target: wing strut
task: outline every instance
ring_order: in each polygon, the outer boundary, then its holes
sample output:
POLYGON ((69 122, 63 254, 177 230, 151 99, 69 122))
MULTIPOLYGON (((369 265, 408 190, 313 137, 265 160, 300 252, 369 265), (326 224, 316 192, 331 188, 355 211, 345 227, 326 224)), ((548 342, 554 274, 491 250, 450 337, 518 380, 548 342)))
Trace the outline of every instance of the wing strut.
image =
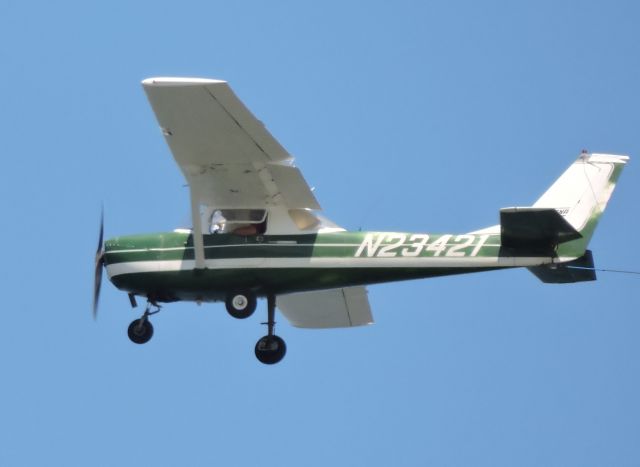
POLYGON ((202 222, 200 210, 200 204, 193 191, 190 186, 190 193, 193 229, 192 233, 195 257, 195 269, 205 269, 205 261, 203 241, 202 230, 202 222))

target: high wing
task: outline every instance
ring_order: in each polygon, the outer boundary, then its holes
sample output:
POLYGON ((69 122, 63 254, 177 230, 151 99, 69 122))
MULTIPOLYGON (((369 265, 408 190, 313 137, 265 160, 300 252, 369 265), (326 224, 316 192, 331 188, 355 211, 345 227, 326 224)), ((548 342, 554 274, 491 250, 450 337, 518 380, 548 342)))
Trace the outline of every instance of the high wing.
POLYGON ((191 78, 148 78, 142 83, 166 140, 191 189, 192 203, 224 209, 263 209, 276 206, 282 206, 291 209, 321 209, 318 203, 298 168, 292 165, 293 159, 237 97, 225 81, 191 78))
POLYGON ((290 294, 278 296, 276 302, 279 309, 293 326, 304 328, 327 328, 348 327, 372 324, 373 320, 367 295, 366 287, 358 286, 352 287, 290 294))

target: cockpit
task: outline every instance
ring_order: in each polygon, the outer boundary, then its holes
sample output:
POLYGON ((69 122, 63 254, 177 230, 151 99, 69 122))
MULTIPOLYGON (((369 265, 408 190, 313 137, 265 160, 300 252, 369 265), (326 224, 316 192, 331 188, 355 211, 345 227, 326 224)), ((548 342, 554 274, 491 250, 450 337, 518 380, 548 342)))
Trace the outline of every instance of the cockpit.
POLYGON ((328 232, 342 231, 343 229, 314 211, 307 209, 289 209, 281 207, 271 207, 267 209, 244 209, 214 208, 210 207, 201 212, 203 234, 229 234, 241 236, 253 236, 301 233, 328 232))
POLYGON ((211 214, 208 220, 209 229, 209 233, 229 233, 242 236, 261 235, 265 233, 267 228, 267 211, 255 209, 216 209, 211 214))

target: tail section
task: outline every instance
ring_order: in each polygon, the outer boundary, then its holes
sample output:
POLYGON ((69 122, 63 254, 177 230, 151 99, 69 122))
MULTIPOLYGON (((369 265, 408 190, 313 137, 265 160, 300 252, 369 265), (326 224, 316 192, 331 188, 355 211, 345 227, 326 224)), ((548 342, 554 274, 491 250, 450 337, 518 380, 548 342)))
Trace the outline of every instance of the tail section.
POLYGON ((566 222, 566 226, 574 229, 575 235, 560 239, 556 244, 556 255, 562 263, 528 268, 542 281, 548 283, 570 283, 596 280, 593 257, 587 246, 592 237, 598 222, 612 194, 622 170, 629 158, 625 156, 583 153, 535 203, 532 209, 554 209, 566 222))
POLYGON ((618 179, 629 157, 620 155, 590 154, 583 152, 579 157, 531 207, 521 207, 505 208, 500 210, 500 224, 473 232, 477 234, 500 234, 502 251, 508 256, 546 256, 555 258, 554 264, 528 268, 544 282, 561 283, 595 280, 593 257, 587 248, 600 218, 615 188, 618 179))
POLYGON ((559 245, 558 255, 578 257, 583 255, 599 220, 616 185, 617 180, 629 158, 625 156, 583 153, 534 204, 533 208, 554 208, 582 237, 559 245))

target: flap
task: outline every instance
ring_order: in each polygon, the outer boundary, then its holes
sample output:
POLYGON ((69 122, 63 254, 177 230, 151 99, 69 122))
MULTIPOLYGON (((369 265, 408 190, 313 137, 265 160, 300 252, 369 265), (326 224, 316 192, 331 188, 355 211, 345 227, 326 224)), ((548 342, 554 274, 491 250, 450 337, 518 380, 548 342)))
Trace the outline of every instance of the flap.
POLYGON ((574 229, 562 216, 556 209, 550 208, 516 207, 512 208, 505 208, 500 210, 501 243, 506 248, 552 248, 557 244, 576 239, 581 238, 581 234, 574 229))
POLYGON ((277 305, 281 312, 293 326, 305 328, 329 328, 348 327, 372 324, 373 320, 365 286, 306 292, 282 295, 277 297, 277 305))
POLYGON ((321 209, 298 168, 294 167, 271 164, 257 168, 250 164, 222 164, 198 168, 193 172, 189 169, 182 168, 187 180, 192 191, 200 204, 218 209, 263 209, 275 206, 284 206, 290 209, 321 209))

